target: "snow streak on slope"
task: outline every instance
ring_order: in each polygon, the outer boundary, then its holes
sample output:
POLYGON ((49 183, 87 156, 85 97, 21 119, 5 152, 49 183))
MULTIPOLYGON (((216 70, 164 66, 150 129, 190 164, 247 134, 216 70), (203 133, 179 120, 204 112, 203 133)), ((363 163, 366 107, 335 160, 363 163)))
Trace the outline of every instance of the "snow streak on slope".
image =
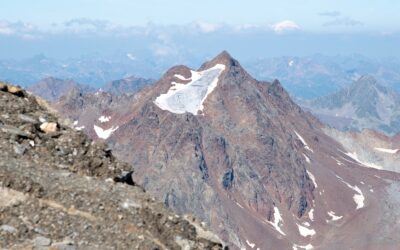
POLYGON ((394 154, 398 152, 400 150, 398 149, 394 149, 378 148, 373 148, 378 151, 387 153, 392 154, 394 154))
POLYGON ((348 156, 354 160, 358 163, 367 167, 378 169, 382 169, 382 167, 373 163, 365 162, 364 162, 360 160, 355 152, 353 153, 347 152, 349 153, 344 153, 348 156))
POLYGON ((184 81, 191 80, 189 77, 188 79, 181 75, 177 74, 176 74, 173 76, 179 79, 184 81))
POLYGON ((314 248, 311 244, 305 245, 307 246, 302 246, 295 244, 293 246, 293 250, 311 250, 314 248))
MULTIPOLYGON (((154 102, 159 108, 178 114, 182 114, 188 112, 197 115, 199 111, 203 111, 204 107, 203 104, 209 94, 214 90, 217 85, 219 76, 226 67, 222 64, 218 64, 211 68, 203 71, 191 71, 192 75, 190 83, 184 84, 172 82, 172 86, 167 93, 159 95, 154 102)), ((177 78, 182 79, 182 77, 175 75, 177 78)))
POLYGON ((311 221, 315 220, 314 219, 314 208, 313 208, 309 211, 308 215, 311 221))
POLYGON ((100 127, 99 127, 95 125, 94 124, 94 129, 97 135, 100 139, 107 139, 112 133, 118 129, 118 125, 117 127, 112 127, 108 129, 105 130, 100 127))
POLYGON ((280 227, 281 222, 283 221, 279 210, 277 207, 274 207, 274 222, 270 222, 268 221, 269 224, 273 225, 276 230, 283 235, 286 235, 282 230, 280 227))
POLYGON ((357 194, 354 194, 353 199, 357 206, 356 209, 357 210, 364 207, 364 202, 365 198, 362 192, 358 186, 353 186, 348 183, 341 178, 341 177, 336 175, 336 177, 340 180, 350 188, 357 192, 357 194))
POLYGON ((306 171, 313 183, 316 189, 318 186, 319 185, 317 185, 315 177, 310 171, 306 170, 306 171))
POLYGON ((102 116, 97 119, 102 123, 104 123, 110 121, 110 118, 112 117, 108 116, 107 117, 102 115, 102 116))
POLYGON ((304 139, 300 134, 295 131, 294 131, 297 136, 304 146, 304 148, 312 152, 314 151, 308 146, 308 145, 304 139))
POLYGON ((314 234, 316 233, 314 229, 310 229, 301 225, 297 224, 300 234, 304 237, 316 235, 314 234))
POLYGON ((329 210, 328 214, 331 218, 331 221, 336 221, 342 218, 344 216, 338 216, 334 213, 336 212, 330 211, 329 210))

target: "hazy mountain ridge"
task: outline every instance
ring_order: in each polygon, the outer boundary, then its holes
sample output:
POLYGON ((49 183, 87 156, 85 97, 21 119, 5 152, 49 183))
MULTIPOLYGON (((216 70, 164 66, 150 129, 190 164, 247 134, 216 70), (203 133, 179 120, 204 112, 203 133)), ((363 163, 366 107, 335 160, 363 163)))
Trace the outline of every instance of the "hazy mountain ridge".
MULTIPOLYGON (((290 56, 252 60, 247 60, 243 63, 252 75, 258 79, 271 81, 278 78, 292 96, 309 99, 318 97, 333 93, 348 85, 353 80, 358 78, 362 75, 368 74, 373 76, 385 86, 391 87, 400 92, 400 60, 394 58, 374 59, 355 54, 350 56, 326 56, 318 54, 313 56, 300 57, 290 56)), ((68 59, 52 59, 42 55, 20 61, 0 60, 0 79, 28 86, 35 83, 43 78, 52 77, 63 79, 69 79, 98 88, 105 84, 114 80, 134 76, 157 79, 173 64, 199 65, 202 60, 192 55, 173 56, 165 58, 158 57, 148 52, 143 52, 138 56, 128 52, 124 53, 118 53, 112 56, 91 55, 68 59)))
POLYGON ((362 76, 347 87, 331 95, 319 98, 309 102, 304 102, 304 106, 310 109, 329 125, 346 130, 361 130, 365 128, 374 129, 392 135, 400 132, 400 94, 393 90, 382 85, 372 76, 362 76), (343 119, 342 123, 337 121, 343 119))
POLYGON ((374 59, 355 54, 350 56, 331 56, 317 55, 306 57, 284 57, 268 59, 261 59, 257 61, 245 63, 251 73, 260 79, 271 80, 275 78, 279 79, 291 95, 304 99, 309 99, 324 96, 335 92, 347 86, 353 81, 364 75, 370 75, 377 79, 383 85, 394 89, 400 92, 400 76, 399 72, 400 66, 400 61, 394 58, 378 59, 374 59))

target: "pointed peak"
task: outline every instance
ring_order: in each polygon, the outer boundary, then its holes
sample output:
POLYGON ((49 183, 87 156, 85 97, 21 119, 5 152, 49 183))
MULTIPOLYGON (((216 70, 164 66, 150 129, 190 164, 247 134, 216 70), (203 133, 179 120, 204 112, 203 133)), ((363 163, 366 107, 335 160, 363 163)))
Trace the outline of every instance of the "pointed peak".
POLYGON ((357 81, 358 82, 369 84, 373 84, 373 85, 377 84, 377 80, 372 76, 368 75, 364 75, 360 77, 357 81))
POLYGON ((223 51, 214 58, 214 60, 225 60, 227 61, 234 60, 232 56, 225 50, 223 51))
POLYGON ((214 66, 217 64, 222 64, 226 66, 226 68, 229 68, 233 66, 240 66, 239 62, 231 56, 228 52, 224 50, 210 61, 209 61, 202 65, 200 69, 202 70, 213 67, 214 66))
POLYGON ((387 92, 387 89, 376 80, 373 76, 367 75, 362 75, 358 80, 354 81, 350 88, 351 91, 360 91, 364 92, 367 91, 371 91, 374 89, 379 90, 377 91, 387 92))

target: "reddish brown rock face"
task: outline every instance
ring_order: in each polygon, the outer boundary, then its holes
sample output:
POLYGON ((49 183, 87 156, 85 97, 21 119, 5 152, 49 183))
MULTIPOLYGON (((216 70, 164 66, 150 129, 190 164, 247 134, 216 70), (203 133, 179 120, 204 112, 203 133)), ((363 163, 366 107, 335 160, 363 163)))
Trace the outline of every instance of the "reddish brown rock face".
MULTIPOLYGON (((382 195, 389 184, 395 185, 400 176, 362 167, 344 154, 345 150, 339 143, 325 134, 320 123, 308 113, 302 111, 290 98, 277 80, 272 83, 255 81, 228 53, 224 52, 197 70, 201 72, 221 63, 225 68, 219 76, 217 85, 204 101, 204 109, 196 115, 190 113, 178 114, 162 109, 154 103, 157 97, 168 92, 174 83, 189 84, 192 73, 186 66, 173 67, 154 85, 119 103, 114 101, 108 106, 89 113, 108 114, 111 120, 102 124, 95 118, 86 120, 87 132, 94 137, 93 125, 103 126, 104 130, 116 125, 118 127, 107 140, 112 146, 119 157, 131 163, 135 171, 133 178, 150 193, 178 212, 190 212, 207 222, 234 248, 261 249, 305 249, 307 245, 327 249, 349 248, 364 249, 366 245, 362 225, 369 216, 378 218, 371 221, 367 231, 372 233, 380 227, 385 219, 384 206, 378 206, 388 195, 382 195)), ((383 240, 379 235, 371 246, 379 245, 383 240)), ((84 111, 74 117, 79 118, 90 114, 84 111)), ((392 218, 400 218, 400 214, 391 214, 392 218)), ((390 206, 400 206, 396 201, 390 206)), ((386 236, 391 234, 389 229, 386 236)))

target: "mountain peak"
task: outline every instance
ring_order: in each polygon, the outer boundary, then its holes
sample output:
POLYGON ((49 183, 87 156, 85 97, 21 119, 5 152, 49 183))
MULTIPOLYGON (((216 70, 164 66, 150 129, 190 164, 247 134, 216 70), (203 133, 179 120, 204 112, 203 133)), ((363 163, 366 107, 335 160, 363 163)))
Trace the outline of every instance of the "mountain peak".
POLYGON ((384 86, 379 83, 373 76, 368 75, 364 75, 359 78, 359 79, 352 83, 353 84, 349 86, 349 93, 352 93, 352 95, 366 95, 370 96, 372 95, 377 96, 379 91, 380 92, 386 94, 388 93, 388 89, 384 86))
POLYGON ((223 51, 211 60, 203 64, 200 69, 201 70, 207 69, 212 67, 216 65, 217 64, 222 64, 226 66, 226 68, 229 68, 233 66, 240 66, 239 62, 231 56, 226 50, 223 51))
POLYGON ((379 85, 377 81, 373 76, 368 75, 364 75, 359 78, 359 79, 354 82, 355 85, 362 86, 375 86, 379 85))

